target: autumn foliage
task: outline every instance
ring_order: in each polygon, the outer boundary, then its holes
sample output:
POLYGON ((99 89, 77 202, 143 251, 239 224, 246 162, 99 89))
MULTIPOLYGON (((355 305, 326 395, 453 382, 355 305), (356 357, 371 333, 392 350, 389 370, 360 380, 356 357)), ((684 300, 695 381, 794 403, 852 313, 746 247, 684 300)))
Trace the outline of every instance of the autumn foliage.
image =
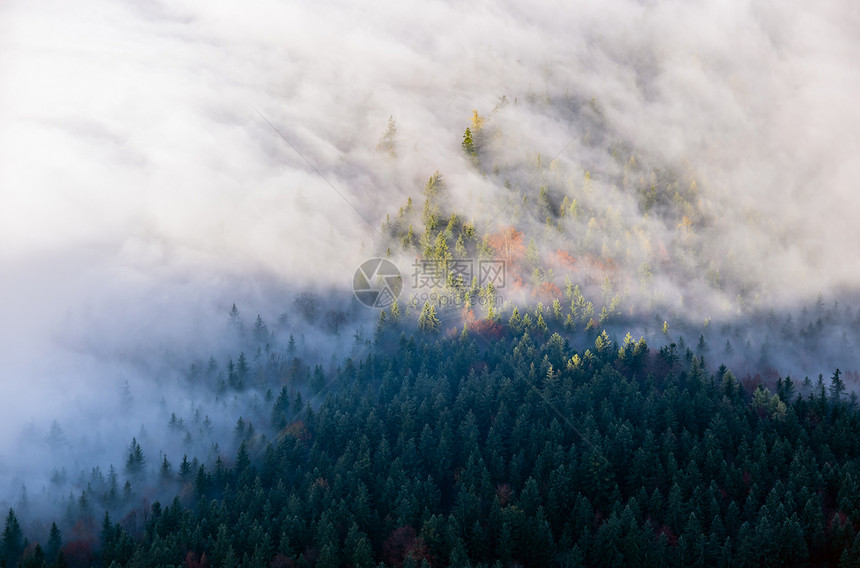
POLYGON ((500 231, 488 235, 488 243, 494 250, 499 258, 509 264, 517 263, 523 258, 526 252, 526 248, 523 242, 523 233, 517 230, 513 227, 506 227, 500 231))
POLYGON ((415 566, 420 565, 422 560, 426 560, 430 563, 430 553, 422 538, 417 536, 414 528, 410 526, 403 526, 394 530, 389 537, 383 544, 383 554, 386 564, 400 568, 404 565, 404 562, 407 558, 411 560, 415 566))

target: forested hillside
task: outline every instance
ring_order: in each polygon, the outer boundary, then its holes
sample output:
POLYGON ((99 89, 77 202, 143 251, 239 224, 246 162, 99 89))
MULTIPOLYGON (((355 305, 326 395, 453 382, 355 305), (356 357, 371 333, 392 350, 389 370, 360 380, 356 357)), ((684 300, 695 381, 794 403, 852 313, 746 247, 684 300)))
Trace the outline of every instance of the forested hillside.
MULTIPOLYGON (((376 349, 361 360, 345 360, 333 375, 320 378, 296 359, 294 372, 270 403, 268 420, 256 426, 237 424, 238 454, 211 464, 160 465, 163 482, 177 485, 174 500, 141 504, 124 518, 113 518, 96 504, 109 497, 93 486, 48 534, 26 542, 13 510, 9 512, 2 542, 5 566, 43 566, 372 566, 523 565, 527 566, 854 565, 860 560, 858 481, 860 477, 860 411, 837 370, 827 379, 799 382, 782 377, 768 390, 752 381, 741 381, 725 368, 711 369, 689 349, 679 350, 675 343, 655 348, 628 338, 619 342, 602 333, 587 351, 574 350, 560 335, 545 331, 473 324, 458 337, 403 333, 390 349, 376 349), (306 396, 326 388, 325 401, 314 407, 306 396)), ((126 474, 133 479, 136 460, 147 459, 132 446, 126 474)))
MULTIPOLYGON (((575 344, 603 330, 664 342, 680 333, 716 366, 724 363, 742 373, 817 374, 828 366, 853 370, 860 367, 860 359, 850 346, 860 341, 860 311, 852 306, 858 298, 849 291, 833 292, 835 299, 814 291, 788 303, 782 299, 787 283, 769 269, 773 241, 788 242, 792 225, 778 225, 765 209, 748 204, 739 219, 725 189, 698 177, 693 163, 656 158, 648 148, 635 148, 605 120, 599 101, 531 92, 521 99, 503 96, 484 117, 475 109, 462 135, 461 153, 486 187, 477 192, 472 185, 435 171, 421 187, 413 187, 397 212, 386 215, 376 247, 399 265, 407 287, 397 304, 381 311, 379 326, 410 313, 424 330, 434 327, 449 330, 480 319, 509 322, 515 330, 535 318, 554 326, 575 344), (570 138, 558 155, 544 156, 529 145, 540 145, 539 134, 515 130, 521 115, 561 119, 570 138), (481 271, 480 266, 499 265, 499 278, 481 271)), ((397 138, 396 124, 392 118, 377 150, 386 159, 397 138)))
MULTIPOLYGON (((657 566, 860 565, 860 424, 853 344, 860 340, 860 311, 822 298, 778 313, 760 298, 769 288, 743 270, 754 258, 709 240, 721 224, 714 203, 690 173, 655 164, 622 143, 602 121, 598 104, 531 94, 522 102, 504 97, 486 118, 475 112, 461 139, 462 158, 498 193, 479 216, 463 196, 469 194, 437 171, 382 226, 375 246, 399 266, 397 298, 375 312, 320 293, 302 292, 270 326, 260 314, 248 324, 234 303, 225 318, 230 351, 191 362, 181 377, 192 403, 162 399, 157 415, 165 421, 152 433, 143 425, 124 451, 124 464, 75 464, 79 473, 59 467, 31 505, 26 486, 6 518, 0 549, 2 566, 41 567, 494 566, 657 566), (509 109, 565 114, 576 128, 581 160, 596 167, 578 172, 539 155, 504 154, 513 143, 501 125, 509 109), (794 379, 782 370, 813 368, 832 361, 829 377, 794 379), (495 273, 474 269, 491 263, 495 273)), ((377 148, 381 160, 397 160, 397 126, 393 117, 377 148)), ((65 456, 70 444, 56 420, 41 443, 65 456)), ((135 404, 126 384, 121 403, 129 412, 135 404)))
POLYGON ((627 0, 588 2, 268 2, 0 0, 0 460, 0 568, 522 568, 577 566, 860 566, 860 223, 860 105, 860 11, 849 0, 703 3, 627 0))

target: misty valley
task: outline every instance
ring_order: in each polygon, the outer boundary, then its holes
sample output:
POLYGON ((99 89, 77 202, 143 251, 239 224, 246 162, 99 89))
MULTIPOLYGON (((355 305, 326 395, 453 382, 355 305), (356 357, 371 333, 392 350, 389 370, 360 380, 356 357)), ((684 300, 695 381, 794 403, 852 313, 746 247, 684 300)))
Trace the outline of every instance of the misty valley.
MULTIPOLYGON (((785 565, 853 565, 860 561, 859 449, 858 364, 852 346, 860 342, 860 310, 820 295, 794 312, 781 313, 766 303, 766 283, 750 281, 733 249, 724 255, 702 232, 713 221, 691 174, 649 167, 644 157, 610 139, 595 102, 561 102, 573 122, 589 118, 580 142, 594 157, 594 171, 572 172, 532 154, 527 161, 491 162, 508 145, 497 117, 509 105, 554 108, 534 95, 523 102, 503 98, 486 118, 475 111, 460 144, 467 161, 502 192, 492 205, 509 221, 497 228, 457 211, 456 189, 438 171, 380 227, 377 245, 395 265, 411 267, 394 276, 364 275, 369 290, 398 284, 387 302, 370 310, 344 294, 303 291, 276 318, 248 317, 234 303, 220 315, 223 352, 188 362, 167 351, 161 356, 175 366, 168 382, 153 376, 136 387, 165 389, 157 404, 125 381, 114 397, 121 416, 141 417, 140 427, 124 447, 101 450, 113 461, 85 464, 97 445, 86 432, 68 435, 60 422, 25 427, 18 442, 23 456, 38 456, 43 476, 13 476, 1 549, 5 566, 314 566, 785 565), (678 292, 699 296, 691 307, 668 296, 678 292), (839 364, 825 374, 795 375, 829 364, 839 364), (478 273, 481 263, 496 262, 497 272, 478 273)), ((381 159, 396 159, 397 124, 392 117, 377 147, 381 159)))
POLYGON ((821 4, 639 2, 445 3, 225 3, 83 0, 74 9, 56 0, 43 6, 12 0, 0 6, 0 359, 0 568, 356 568, 654 566, 860 566, 860 274, 857 269, 860 91, 860 11, 845 1, 821 4))

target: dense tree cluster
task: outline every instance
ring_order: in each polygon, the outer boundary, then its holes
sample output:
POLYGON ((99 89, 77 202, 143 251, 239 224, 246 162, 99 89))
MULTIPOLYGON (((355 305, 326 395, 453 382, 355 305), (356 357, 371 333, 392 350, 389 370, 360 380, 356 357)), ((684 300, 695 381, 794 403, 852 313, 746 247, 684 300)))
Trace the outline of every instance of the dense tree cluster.
MULTIPOLYGON (((168 504, 156 502, 118 522, 105 513, 99 530, 96 510, 83 508, 65 545, 55 524, 45 543, 26 542, 14 511, 8 513, 2 540, 2 558, 5 566, 316 566, 528 566, 845 565, 860 561, 860 438, 860 414, 839 373, 800 384, 780 377, 771 390, 736 378, 725 366, 709 372, 700 356, 673 343, 654 350, 628 336, 619 342, 601 332, 588 350, 575 350, 558 334, 504 324, 489 327, 474 324, 458 336, 405 335, 358 361, 346 360, 331 377, 322 370, 296 375, 271 402, 270 439, 237 424, 241 447, 233 460, 163 469, 163 475, 181 484, 177 497, 168 504), (307 402, 308 391, 329 388, 325 401, 315 407, 307 402)), ((146 461, 135 440, 128 449, 127 473, 132 476, 146 461)))

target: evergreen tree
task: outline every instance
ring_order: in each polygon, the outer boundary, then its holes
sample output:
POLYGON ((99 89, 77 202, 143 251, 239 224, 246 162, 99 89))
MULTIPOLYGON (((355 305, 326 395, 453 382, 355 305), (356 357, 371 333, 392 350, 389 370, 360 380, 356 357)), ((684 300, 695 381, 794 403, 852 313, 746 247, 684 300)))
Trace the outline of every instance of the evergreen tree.
POLYGON ((60 531, 55 522, 52 522, 47 543, 44 550, 46 558, 50 561, 56 559, 62 546, 62 536, 60 531))
POLYGON ((418 319, 418 326, 420 330, 427 333, 436 332, 440 331, 441 323, 437 317, 435 307, 429 302, 425 302, 418 319))
POLYGON ((397 132, 396 127, 396 122, 393 116, 389 116, 386 129, 377 146, 377 152, 388 154, 391 158, 397 158, 396 147, 396 136, 397 132))
POLYGON ((259 313, 254 324, 253 333, 255 341, 259 344, 263 344, 267 342, 269 338, 269 331, 261 316, 259 313))
POLYGON ((833 404, 837 404, 841 400, 841 396, 845 389, 846 388, 844 382, 840 377, 842 372, 837 368, 831 378, 831 383, 829 389, 830 399, 833 404))
POLYGON ((473 139, 471 129, 467 127, 464 134, 462 144, 463 151, 470 157, 476 157, 477 153, 473 139))
POLYGON ((125 472, 127 475, 136 476, 143 473, 145 464, 145 459, 140 445, 134 437, 128 449, 128 454, 126 459, 125 472))
POLYGON ((2 561, 7 566, 15 566, 20 558, 25 546, 23 533, 20 525, 14 510, 10 508, 6 518, 0 549, 2 552, 2 561))

